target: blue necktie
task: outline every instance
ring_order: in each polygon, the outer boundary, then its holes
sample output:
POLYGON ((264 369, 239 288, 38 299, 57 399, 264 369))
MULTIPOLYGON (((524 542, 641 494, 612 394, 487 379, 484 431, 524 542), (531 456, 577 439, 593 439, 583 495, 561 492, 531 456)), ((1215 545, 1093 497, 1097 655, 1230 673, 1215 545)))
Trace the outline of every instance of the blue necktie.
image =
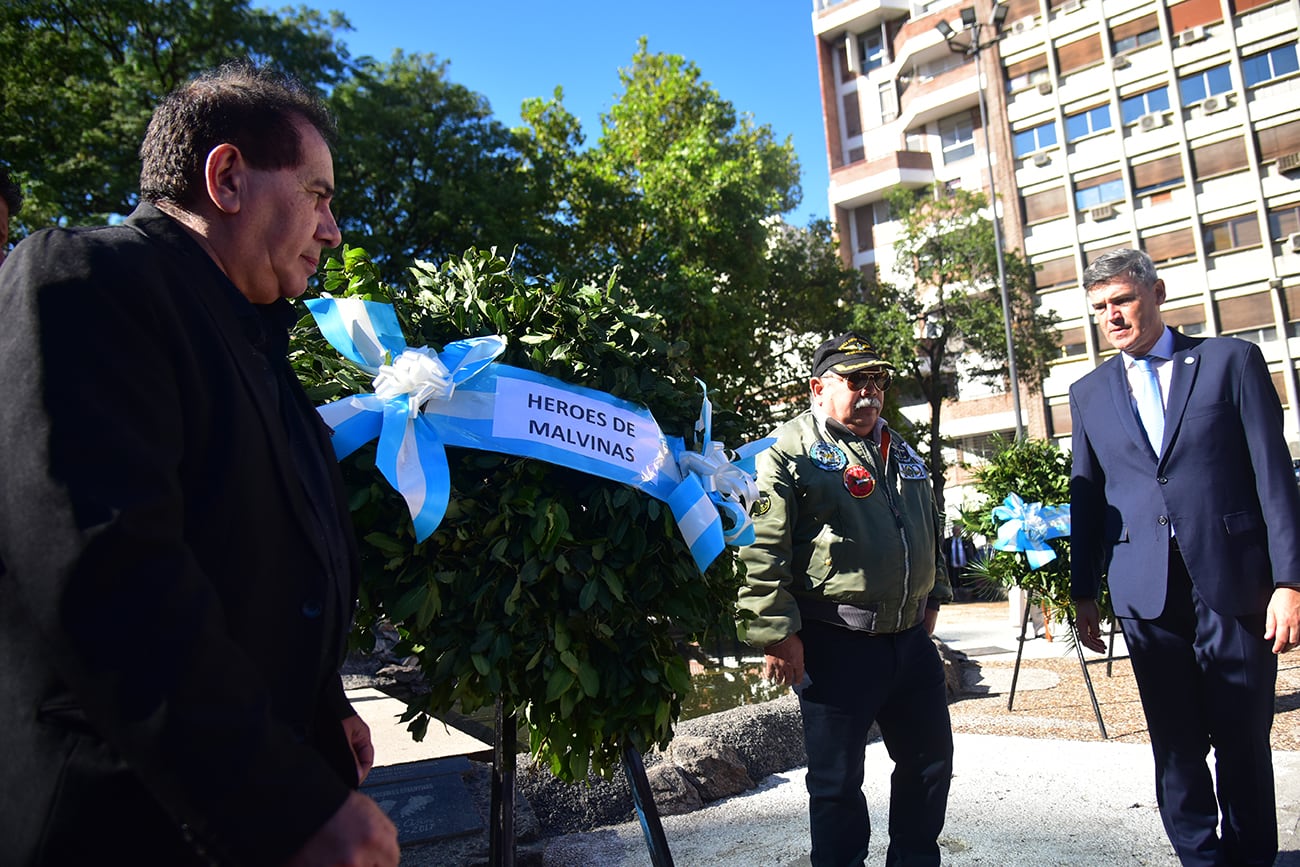
POLYGON ((1134 398, 1139 419, 1155 454, 1160 455, 1164 432, 1164 408, 1157 374, 1149 357, 1134 359, 1134 365, 1140 373, 1133 383, 1134 398))

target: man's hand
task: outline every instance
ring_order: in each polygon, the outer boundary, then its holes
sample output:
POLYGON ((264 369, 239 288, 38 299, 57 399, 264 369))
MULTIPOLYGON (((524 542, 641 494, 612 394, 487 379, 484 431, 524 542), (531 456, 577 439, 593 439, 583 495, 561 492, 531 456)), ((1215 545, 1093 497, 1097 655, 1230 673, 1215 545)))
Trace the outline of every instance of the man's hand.
POLYGON ((927 635, 933 635, 936 626, 939 613, 939 609, 935 609, 927 608, 924 613, 923 618, 924 627, 927 635))
POLYGON ((285 867, 397 867, 400 854, 395 826, 372 800, 353 790, 341 807, 331 817, 304 845, 285 867))
POLYGON ((1267 609, 1265 639, 1274 641, 1273 652, 1278 655, 1300 646, 1300 592, 1294 589, 1279 587, 1273 593, 1267 609))
POLYGON ((1096 652, 1106 652, 1106 647, 1101 638, 1099 609, 1094 599, 1080 599, 1075 601, 1076 613, 1075 624, 1079 639, 1084 646, 1096 652))
POLYGON ((353 715, 341 721, 353 753, 357 769, 358 784, 364 781, 373 766, 375 755, 369 727, 358 715, 353 715))
POLYGON ((778 684, 792 686, 799 684, 804 678, 804 649, 800 637, 796 634, 791 634, 784 639, 764 649, 764 677, 778 684))

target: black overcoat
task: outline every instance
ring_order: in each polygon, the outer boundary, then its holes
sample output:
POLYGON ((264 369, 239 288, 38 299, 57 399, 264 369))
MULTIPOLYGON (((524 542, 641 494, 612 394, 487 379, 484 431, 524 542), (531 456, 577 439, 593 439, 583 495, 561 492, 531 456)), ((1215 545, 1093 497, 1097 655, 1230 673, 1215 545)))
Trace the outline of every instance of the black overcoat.
POLYGON ((0 730, 5 743, 0 770, 0 859, 6 863, 186 863, 192 839, 225 864, 277 863, 289 855, 341 805, 357 778, 339 720, 350 713, 338 674, 356 587, 356 550, 327 433, 296 383, 276 388, 273 366, 286 364, 282 351, 249 337, 248 318, 274 313, 247 305, 205 251, 172 219, 146 203, 121 225, 94 229, 42 231, 22 242, 0 270, 0 730), (299 412, 298 440, 318 450, 326 503, 309 497, 284 414, 299 412), (347 537, 327 545, 326 526, 347 537))

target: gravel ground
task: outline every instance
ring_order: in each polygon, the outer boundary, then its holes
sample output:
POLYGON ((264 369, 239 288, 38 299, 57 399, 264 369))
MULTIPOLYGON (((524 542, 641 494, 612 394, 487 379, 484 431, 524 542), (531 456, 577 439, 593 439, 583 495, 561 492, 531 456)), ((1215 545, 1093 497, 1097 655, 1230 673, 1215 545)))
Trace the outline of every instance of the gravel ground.
MULTIPOLYGON (((986 695, 960 695, 949 706, 954 731, 963 733, 1075 740, 1101 740, 1077 657, 1071 656, 1052 659, 1022 660, 1020 676, 1022 682, 1034 672, 1047 672, 1059 679, 1054 687, 1024 690, 1018 686, 1010 713, 1005 690, 986 695)), ((1126 658, 1115 659, 1109 678, 1104 659, 1090 657, 1088 669, 1109 740, 1121 743, 1150 743, 1131 665, 1126 658)), ((1272 735, 1273 750, 1300 751, 1300 651, 1280 656, 1276 693, 1276 712, 1272 735)), ((984 678, 1000 682, 1009 679, 1014 661, 970 661, 984 678)))

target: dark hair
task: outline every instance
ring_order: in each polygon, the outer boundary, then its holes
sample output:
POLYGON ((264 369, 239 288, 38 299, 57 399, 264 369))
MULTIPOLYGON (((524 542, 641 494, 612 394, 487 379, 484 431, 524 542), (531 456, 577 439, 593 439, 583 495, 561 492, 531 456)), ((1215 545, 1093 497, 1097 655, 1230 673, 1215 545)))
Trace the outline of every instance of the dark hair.
POLYGON ((11 218, 21 210, 23 202, 23 196, 19 187, 12 179, 6 167, 0 166, 0 197, 5 203, 11 218))
POLYGON ((236 146, 251 166, 261 170, 273 170, 301 165, 301 144, 296 125, 301 119, 317 129, 327 142, 334 138, 334 121, 321 99, 301 82, 285 73, 247 61, 236 61, 205 72, 169 94, 155 109, 141 146, 140 197, 148 202, 168 201, 191 206, 200 193, 205 162, 210 151, 222 142, 236 146))
POLYGON ((1083 276, 1083 287, 1086 293, 1094 285, 1127 278, 1144 287, 1153 285, 1157 279, 1155 267, 1150 257, 1144 251, 1129 249, 1118 249, 1106 253, 1099 257, 1085 269, 1083 276))

